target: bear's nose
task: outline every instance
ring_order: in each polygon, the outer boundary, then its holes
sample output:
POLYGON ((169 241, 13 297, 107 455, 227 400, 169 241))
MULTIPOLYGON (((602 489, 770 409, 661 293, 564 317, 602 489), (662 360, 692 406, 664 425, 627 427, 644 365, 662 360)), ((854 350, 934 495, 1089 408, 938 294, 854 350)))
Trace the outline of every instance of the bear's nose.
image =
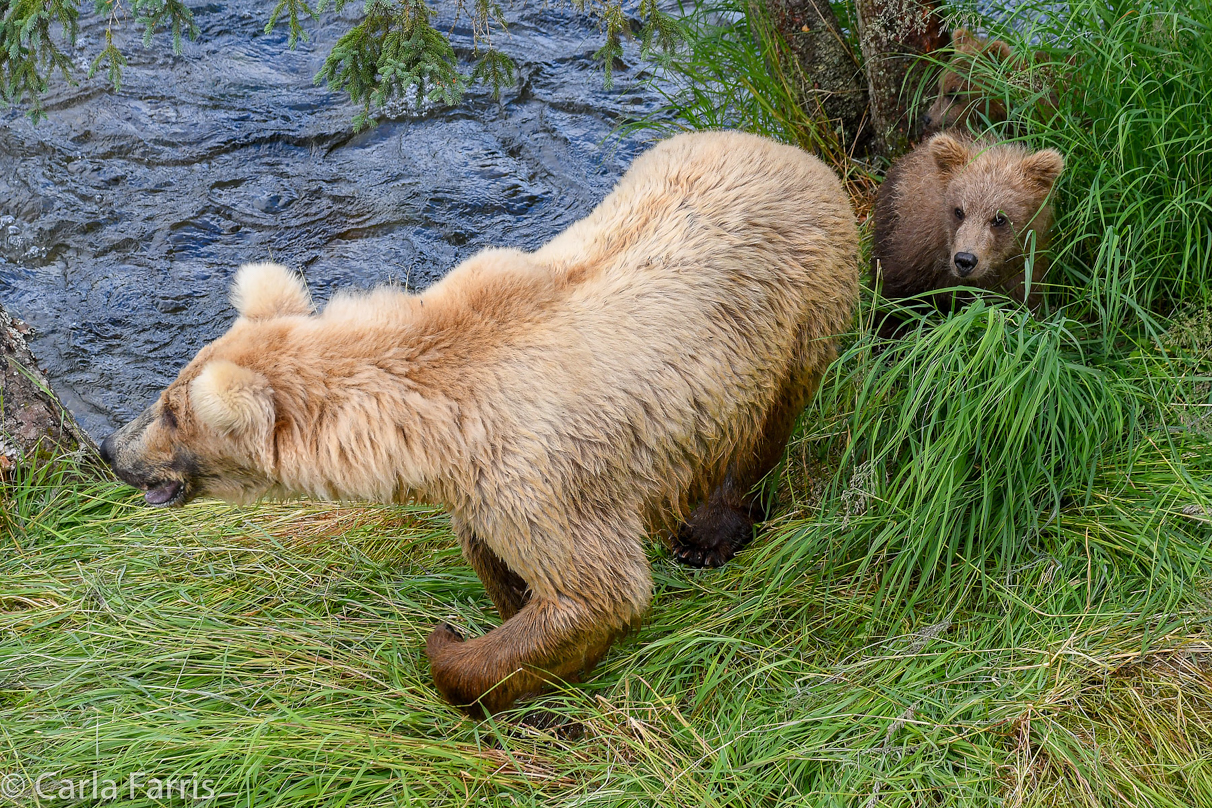
POLYGON ((111 466, 113 462, 112 449, 112 441, 113 435, 110 435, 103 440, 99 447, 99 451, 102 461, 111 466))
POLYGON ((978 263, 978 259, 974 254, 966 252, 958 252, 953 257, 953 262, 958 274, 962 277, 967 277, 974 270, 978 263))

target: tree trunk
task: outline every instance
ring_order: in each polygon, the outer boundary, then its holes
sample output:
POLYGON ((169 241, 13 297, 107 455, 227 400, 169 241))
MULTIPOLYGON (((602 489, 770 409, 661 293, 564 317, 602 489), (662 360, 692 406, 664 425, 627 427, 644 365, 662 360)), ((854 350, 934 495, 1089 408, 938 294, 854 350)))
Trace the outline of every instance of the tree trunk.
POLYGON ((868 91, 861 67, 850 47, 828 0, 765 0, 765 7, 776 30, 786 43, 797 64, 791 66, 800 86, 801 103, 809 111, 819 111, 834 127, 839 143, 848 153, 861 155, 869 152, 874 134, 868 112, 868 91))
POLYGON ((72 451, 82 448, 95 451, 95 445, 53 393, 44 374, 39 370, 24 338, 29 328, 11 316, 0 305, 0 478, 14 464, 34 461, 37 457, 72 451))
POLYGON ((934 51, 948 43, 948 36, 940 10, 942 3, 935 0, 856 0, 859 39, 867 75, 871 117, 881 152, 891 158, 907 149, 915 124, 908 107, 919 76, 910 74, 914 57, 934 51))

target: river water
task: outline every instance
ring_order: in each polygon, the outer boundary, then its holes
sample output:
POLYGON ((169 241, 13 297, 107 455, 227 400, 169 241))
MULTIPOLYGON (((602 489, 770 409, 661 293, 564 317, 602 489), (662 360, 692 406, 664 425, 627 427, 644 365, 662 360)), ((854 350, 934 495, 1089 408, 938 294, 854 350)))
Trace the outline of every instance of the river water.
MULTIPOLYGON (((595 23, 573 10, 532 3, 506 12, 510 30, 495 41, 519 63, 521 83, 498 103, 477 87, 458 108, 393 108, 374 129, 354 134, 351 121, 356 109, 343 97, 311 83, 332 43, 351 22, 332 17, 310 28, 311 42, 288 51, 285 32, 262 33, 272 2, 216 2, 192 7, 202 35, 175 57, 164 34, 146 51, 130 19, 115 34, 128 60, 119 94, 98 77, 71 88, 58 80, 46 98, 48 118, 35 126, 16 109, 0 113, 0 303, 34 327, 32 347, 60 396, 88 431, 99 439, 143 409, 199 348, 225 331, 234 315, 226 300, 230 277, 241 262, 272 259, 303 271, 318 301, 336 289, 396 282, 423 288, 483 246, 534 248, 591 210, 647 142, 611 135, 619 119, 654 109, 659 100, 631 49, 609 92, 591 55, 602 43, 595 23)), ((76 62, 86 68, 104 40, 104 19, 85 19, 76 62)), ((452 39, 463 56, 470 52, 470 28, 456 24, 452 39)))

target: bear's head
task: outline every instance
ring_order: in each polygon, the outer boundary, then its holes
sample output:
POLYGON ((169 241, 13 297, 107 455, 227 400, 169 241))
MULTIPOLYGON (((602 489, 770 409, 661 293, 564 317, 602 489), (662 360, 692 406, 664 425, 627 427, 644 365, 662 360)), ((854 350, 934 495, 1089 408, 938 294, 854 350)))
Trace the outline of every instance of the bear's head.
POLYGON ((986 74, 995 64, 1008 62, 1012 57, 1011 47, 1002 40, 989 41, 961 28, 952 33, 953 54, 939 78, 938 92, 935 100, 922 119, 923 133, 927 135, 953 128, 963 128, 973 114, 979 113, 991 122, 1006 121, 1007 111, 1003 100, 991 94, 981 79, 982 71, 986 74))
POLYGON ((1032 152, 1016 144, 990 144, 972 141, 945 133, 934 136, 926 145, 944 186, 946 204, 943 212, 950 237, 948 266, 951 273, 966 282, 981 286, 983 280, 1000 281, 1009 268, 1019 268, 1031 233, 1035 233, 1038 246, 1045 247, 1052 216, 1047 202, 1055 182, 1065 167, 1062 155, 1053 148, 1032 152))
POLYGON ((237 502, 253 500, 273 487, 269 475, 274 460, 275 399, 271 378, 275 369, 264 347, 275 331, 288 329, 290 319, 309 316, 314 306, 301 278, 278 264, 246 264, 237 272, 231 299, 240 316, 224 336, 202 349, 152 405, 134 420, 101 442, 101 455, 122 480, 145 491, 145 502, 156 507, 180 505, 201 494, 237 502), (258 339, 248 338, 255 330, 258 339))

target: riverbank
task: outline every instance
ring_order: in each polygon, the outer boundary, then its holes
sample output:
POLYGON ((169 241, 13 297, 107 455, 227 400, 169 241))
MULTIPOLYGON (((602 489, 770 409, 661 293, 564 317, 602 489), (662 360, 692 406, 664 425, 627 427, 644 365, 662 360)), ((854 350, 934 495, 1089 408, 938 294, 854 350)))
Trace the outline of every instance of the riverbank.
POLYGON ((32 462, 38 455, 53 456, 61 452, 95 451, 95 445, 53 393, 48 380, 29 349, 26 339, 31 330, 28 325, 12 316, 0 305, 0 480, 14 466, 27 461, 32 462))

